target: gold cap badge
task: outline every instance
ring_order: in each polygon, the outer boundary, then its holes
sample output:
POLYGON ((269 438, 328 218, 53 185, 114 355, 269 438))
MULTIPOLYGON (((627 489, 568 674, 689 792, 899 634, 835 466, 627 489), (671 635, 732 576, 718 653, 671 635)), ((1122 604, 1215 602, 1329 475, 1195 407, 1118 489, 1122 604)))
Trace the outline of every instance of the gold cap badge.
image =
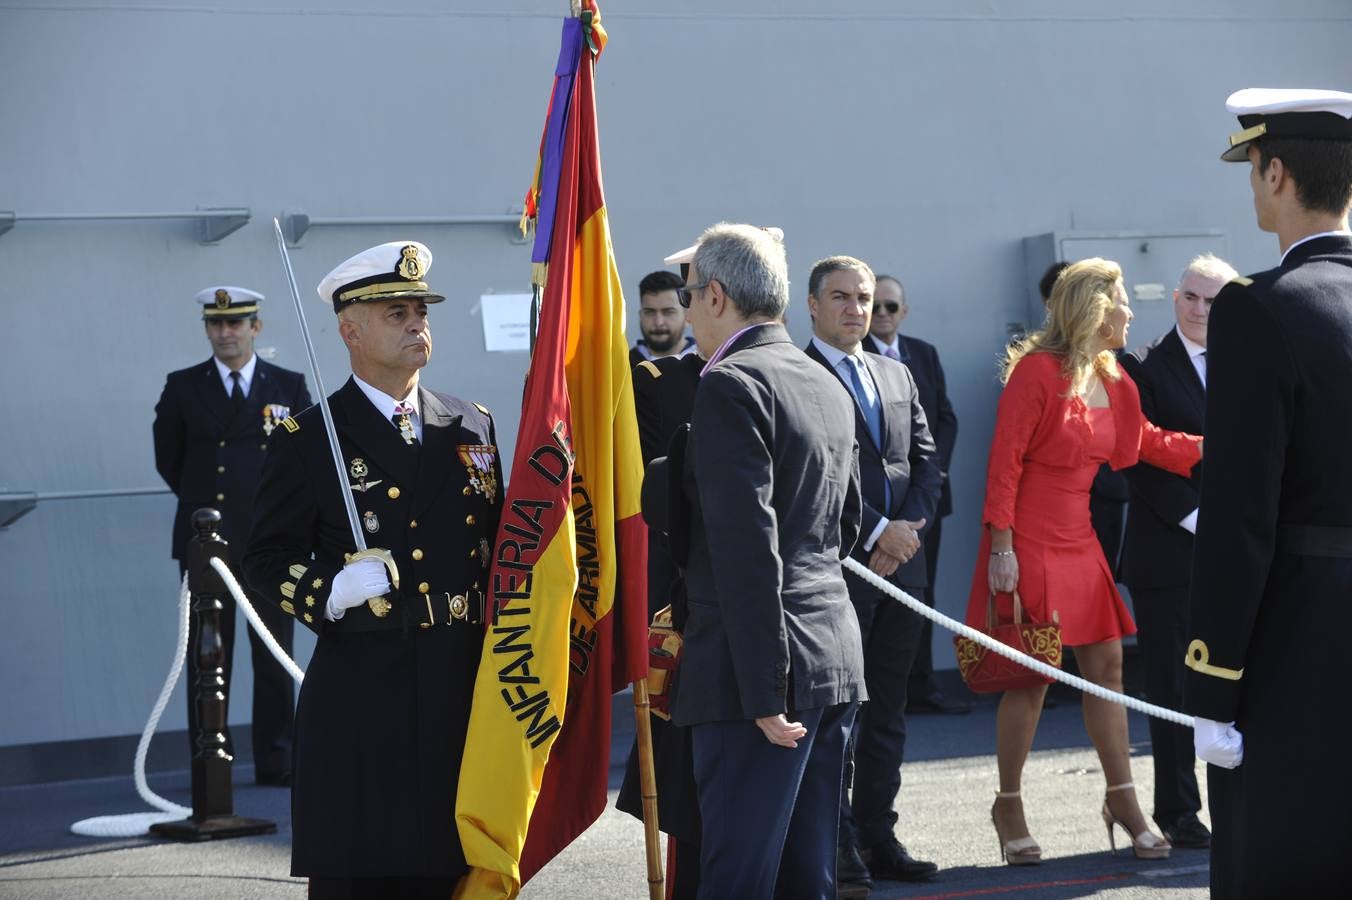
POLYGON ((403 278, 410 281, 419 280, 423 273, 421 263, 418 257, 418 248, 411 244, 402 247, 400 260, 396 267, 396 272, 403 278))
POLYGON ((224 310, 229 308, 231 301, 230 295, 224 288, 220 288, 215 291, 214 298, 215 307, 220 310, 224 310))

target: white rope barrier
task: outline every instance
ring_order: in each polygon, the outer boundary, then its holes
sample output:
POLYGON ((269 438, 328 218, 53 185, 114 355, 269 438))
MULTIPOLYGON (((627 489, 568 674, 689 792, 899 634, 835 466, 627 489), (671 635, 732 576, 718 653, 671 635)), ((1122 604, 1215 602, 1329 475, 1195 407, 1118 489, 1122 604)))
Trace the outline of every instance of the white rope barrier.
POLYGON ((245 595, 241 586, 223 559, 214 556, 210 561, 213 568, 220 576, 235 601, 244 612, 248 621, 277 661, 283 666, 298 684, 303 683, 304 673, 279 645, 263 623, 245 595))
MULTIPOLYGON (((133 774, 137 793, 145 803, 159 811, 94 817, 78 821, 71 826, 72 833, 84 836, 103 837, 132 837, 145 835, 151 825, 191 817, 192 810, 169 801, 157 795, 149 786, 145 773, 146 759, 151 739, 179 678, 186 659, 191 601, 187 575, 185 573, 180 594, 178 637, 169 673, 140 738, 135 756, 133 774)), ((281 647, 263 623, 245 595, 241 586, 222 558, 211 558, 211 565, 221 577, 227 589, 267 648, 298 684, 303 681, 304 673, 281 647)))
POLYGON ((853 558, 846 558, 844 566, 874 587, 940 626, 974 641, 986 648, 1043 675, 1095 696, 1127 707, 1142 713, 1192 728, 1194 724, 1193 716, 1142 701, 1110 690, 1040 661, 994 639, 989 635, 968 626, 932 609, 876 574, 853 558))
POLYGON ((186 573, 180 592, 178 636, 169 674, 155 703, 139 740, 134 761, 134 779, 137 792, 143 801, 161 812, 144 812, 88 818, 75 823, 70 827, 73 834, 98 837, 128 837, 144 835, 153 824, 181 819, 191 816, 192 810, 173 803, 155 794, 149 787, 145 773, 146 758, 151 739, 183 668, 187 650, 190 607, 190 595, 186 573))

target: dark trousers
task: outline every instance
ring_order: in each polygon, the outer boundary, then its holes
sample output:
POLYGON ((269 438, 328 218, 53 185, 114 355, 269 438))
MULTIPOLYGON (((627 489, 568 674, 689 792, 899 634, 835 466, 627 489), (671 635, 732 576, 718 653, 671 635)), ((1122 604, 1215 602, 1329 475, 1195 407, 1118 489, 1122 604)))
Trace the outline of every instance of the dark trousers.
MULTIPOLYGON (((926 698, 938 692, 938 688, 933 679, 932 638, 933 622, 921 617, 921 632, 916 655, 909 680, 908 698, 926 698)), ((924 555, 929 583, 920 597, 929 608, 935 608, 939 548, 940 544, 942 519, 937 517, 924 536, 922 548, 924 555)))
MULTIPOLYGON (((290 774, 295 684, 290 674, 272 655, 252 627, 248 627, 254 677, 252 705, 252 744, 256 778, 276 778, 290 774)), ((253 591, 246 591, 251 603, 276 641, 289 656, 293 654, 294 620, 283 612, 278 605, 260 598, 253 591)), ((195 700, 197 675, 196 647, 198 627, 196 616, 190 616, 188 648, 185 671, 187 692, 189 753, 195 753, 198 716, 195 700)), ((221 635, 223 646, 227 721, 237 613, 237 605, 231 596, 222 596, 221 635)), ((235 753, 228 726, 225 731, 227 753, 235 753)), ((229 564, 238 579, 241 570, 234 559, 229 564)), ((180 561, 180 577, 185 569, 180 561)))
POLYGON ((854 702, 788 713, 790 721, 801 722, 808 732, 794 750, 771 744, 753 720, 705 723, 693 726, 693 752, 702 821, 700 899, 767 900, 771 898, 834 898, 836 889, 835 869, 839 802, 847 740, 855 715, 854 702))
POLYGON ((904 715, 910 674, 925 620, 899 602, 867 586, 856 576, 848 572, 846 578, 861 629, 865 662, 865 681, 869 699, 861 708, 852 736, 852 801, 845 802, 845 783, 841 795, 841 839, 867 849, 890 838, 898 818, 894 808, 901 783, 900 767, 903 761, 906 732, 904 715))
MULTIPOLYGON (((1188 636, 1189 587, 1150 588, 1130 588, 1138 629, 1137 639, 1144 669, 1146 695, 1151 703, 1175 710, 1183 709, 1184 661, 1188 636)), ((1196 773, 1192 730, 1151 716, 1149 722, 1155 773, 1154 818, 1161 827, 1170 827, 1182 817, 1196 814, 1202 809, 1196 773)))

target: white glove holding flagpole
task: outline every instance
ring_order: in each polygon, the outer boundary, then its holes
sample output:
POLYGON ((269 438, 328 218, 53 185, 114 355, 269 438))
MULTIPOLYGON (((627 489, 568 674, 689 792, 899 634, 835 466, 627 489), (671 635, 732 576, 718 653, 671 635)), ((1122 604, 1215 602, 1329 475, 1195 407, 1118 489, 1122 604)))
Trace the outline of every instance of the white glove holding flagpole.
POLYGON ((334 577, 326 608, 326 618, 335 622, 343 617, 347 609, 364 604, 368 599, 385 595, 391 590, 386 567, 378 558, 363 558, 346 566, 334 577))
POLYGON ((1235 729, 1234 722, 1224 723, 1197 717, 1194 726, 1194 744, 1196 756, 1209 764, 1233 770, 1243 762, 1243 735, 1235 729))

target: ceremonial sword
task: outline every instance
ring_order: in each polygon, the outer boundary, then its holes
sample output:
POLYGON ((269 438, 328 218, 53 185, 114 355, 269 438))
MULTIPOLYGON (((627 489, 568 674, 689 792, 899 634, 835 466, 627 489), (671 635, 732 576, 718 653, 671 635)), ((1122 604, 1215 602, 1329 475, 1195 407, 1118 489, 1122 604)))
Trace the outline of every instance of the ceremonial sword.
MULTIPOLYGON (((387 568, 391 585, 397 590, 399 586, 399 575, 396 563, 389 550, 367 547, 362 526, 348 480, 332 414, 323 383, 305 312, 282 230, 278 218, 273 220, 279 250, 285 269, 290 290, 295 306, 312 376, 317 393, 317 404, 320 409, 354 543, 358 551, 346 557, 348 563, 367 558, 377 559, 387 568)), ((374 615, 381 617, 387 616, 392 607, 389 600, 382 596, 367 599, 367 603, 374 615)))

